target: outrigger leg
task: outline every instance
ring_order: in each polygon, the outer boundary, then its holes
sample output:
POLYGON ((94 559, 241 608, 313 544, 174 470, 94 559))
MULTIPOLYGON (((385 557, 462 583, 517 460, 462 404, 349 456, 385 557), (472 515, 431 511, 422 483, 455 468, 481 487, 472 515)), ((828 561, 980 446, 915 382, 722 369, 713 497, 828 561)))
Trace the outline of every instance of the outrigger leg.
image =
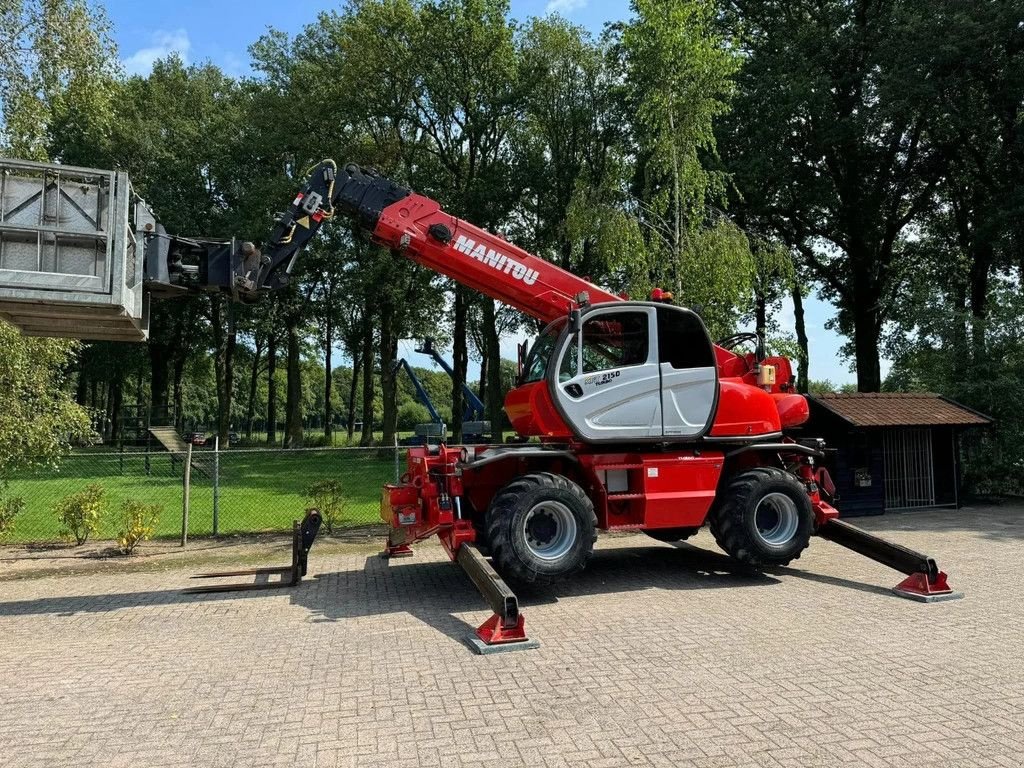
POLYGON ((281 578, 277 581, 261 580, 249 583, 222 584, 189 588, 183 591, 191 594, 259 590, 291 587, 298 585, 307 573, 308 555, 322 522, 319 510, 309 509, 301 523, 297 520, 293 521, 292 554, 292 563, 287 566, 258 568, 206 573, 194 575, 192 579, 206 579, 252 575, 259 577, 280 574, 281 578))
POLYGON ((816 532, 819 536, 854 551, 909 576, 892 590, 898 596, 923 602, 934 602, 962 598, 962 593, 955 592, 948 586, 946 574, 940 570, 933 558, 881 538, 838 519, 831 519, 823 523, 816 532))
POLYGON ((519 609, 517 597, 474 544, 466 542, 459 547, 456 560, 474 583, 493 611, 493 615, 465 639, 468 645, 479 654, 488 654, 506 651, 539 648, 539 641, 527 637, 524 626, 524 618, 519 609))

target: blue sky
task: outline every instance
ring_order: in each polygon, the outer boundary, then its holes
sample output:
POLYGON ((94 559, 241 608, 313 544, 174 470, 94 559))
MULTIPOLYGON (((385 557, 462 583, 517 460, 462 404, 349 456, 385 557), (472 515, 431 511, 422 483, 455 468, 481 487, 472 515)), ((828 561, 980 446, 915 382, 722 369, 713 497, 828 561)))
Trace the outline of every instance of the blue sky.
MULTIPOLYGON (((315 2, 283 4, 278 0, 207 0, 203 2, 196 0, 108 0, 105 4, 123 62, 128 72, 146 74, 155 60, 176 51, 189 63, 210 60, 232 75, 248 73, 248 46, 271 26, 293 34, 315 19, 319 11, 340 8, 340 3, 315 2)), ((855 381, 848 362, 840 357, 839 350, 843 340, 823 326, 835 313, 830 305, 812 296, 805 303, 811 362, 810 377, 841 383, 855 381)), ((556 12, 594 32, 599 32, 606 22, 629 16, 629 0, 512 0, 512 14, 520 19, 556 12)), ((429 367, 429 359, 412 352, 413 343, 402 342, 399 350, 412 364, 429 367)), ((786 301, 778 318, 784 330, 793 328, 792 304, 786 301)), ((502 345, 505 357, 515 358, 515 340, 510 339, 502 345)), ((888 367, 883 360, 883 376, 888 367)))

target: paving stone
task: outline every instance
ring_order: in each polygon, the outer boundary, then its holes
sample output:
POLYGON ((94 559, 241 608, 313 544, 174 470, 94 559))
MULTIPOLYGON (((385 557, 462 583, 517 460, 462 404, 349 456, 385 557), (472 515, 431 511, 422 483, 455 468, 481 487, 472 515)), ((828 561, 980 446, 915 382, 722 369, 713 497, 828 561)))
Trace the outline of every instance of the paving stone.
POLYGON ((829 542, 817 540, 795 565, 761 574, 743 572, 718 552, 706 530, 682 546, 659 545, 640 535, 603 537, 589 568, 562 587, 520 593, 529 633, 542 644, 538 650, 482 657, 469 652, 462 640, 488 613, 468 579, 432 544, 419 546, 415 558, 388 562, 363 554, 311 555, 311 577, 293 591, 186 596, 188 571, 87 574, 0 582, 0 766, 474 766, 490 763, 531 766, 1021 766, 1024 762, 1024 616, 1019 594, 1024 507, 909 513, 854 522, 935 556, 965 600, 929 605, 898 599, 888 590, 903 577, 829 542))

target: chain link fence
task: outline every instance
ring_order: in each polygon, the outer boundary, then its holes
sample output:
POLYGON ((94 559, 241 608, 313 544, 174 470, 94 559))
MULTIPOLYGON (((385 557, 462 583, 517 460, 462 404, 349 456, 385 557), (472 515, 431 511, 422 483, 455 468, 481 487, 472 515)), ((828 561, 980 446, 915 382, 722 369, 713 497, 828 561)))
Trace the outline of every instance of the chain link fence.
MULTIPOLYGON (((194 448, 191 455, 188 536, 287 531, 312 503, 309 492, 314 484, 327 480, 336 480, 340 491, 340 514, 334 530, 380 524, 379 509, 382 485, 394 481, 405 468, 405 448, 230 449, 222 451, 194 448)), ((25 503, 0 541, 4 543, 39 543, 59 540, 60 525, 53 508, 62 499, 94 484, 103 488, 105 503, 98 539, 114 539, 118 531, 121 504, 127 499, 162 506, 156 537, 179 537, 182 531, 185 464, 185 454, 150 451, 89 451, 70 454, 56 467, 20 473, 10 478, 3 497, 20 497, 25 503)))

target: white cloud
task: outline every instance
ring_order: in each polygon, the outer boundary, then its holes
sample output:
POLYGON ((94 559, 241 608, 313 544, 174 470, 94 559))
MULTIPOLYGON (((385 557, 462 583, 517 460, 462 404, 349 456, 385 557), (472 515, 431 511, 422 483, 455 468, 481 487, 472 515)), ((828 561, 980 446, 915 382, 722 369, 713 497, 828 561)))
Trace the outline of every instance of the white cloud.
POLYGON ((573 12, 581 9, 585 7, 588 0, 549 0, 544 11, 548 14, 557 13, 563 15, 567 15, 573 12))
POLYGON ((123 61, 126 72, 131 75, 148 75, 156 61, 166 57, 173 53, 177 53, 184 62, 188 64, 191 44, 187 31, 182 29, 171 31, 157 31, 151 35, 151 44, 138 50, 123 61))

